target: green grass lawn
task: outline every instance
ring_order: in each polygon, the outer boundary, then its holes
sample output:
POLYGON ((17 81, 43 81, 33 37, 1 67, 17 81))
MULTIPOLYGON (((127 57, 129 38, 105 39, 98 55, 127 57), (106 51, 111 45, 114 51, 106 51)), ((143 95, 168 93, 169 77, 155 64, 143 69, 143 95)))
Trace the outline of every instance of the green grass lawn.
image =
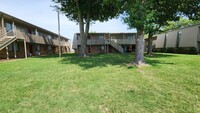
POLYGON ((108 113, 112 112, 120 113, 131 112, 129 113, 138 112, 164 112, 169 113, 173 112, 184 113, 196 113, 200 112, 200 56, 196 55, 159 54, 157 54, 153 57, 146 57, 145 59, 149 66, 138 68, 126 65, 133 60, 133 54, 105 54, 91 55, 90 57, 82 59, 73 54, 66 54, 61 58, 57 58, 57 56, 35 57, 29 58, 27 59, 0 63, 0 112, 3 113, 9 112, 10 113, 14 112, 35 113, 43 113, 47 112, 54 113, 59 112, 90 113, 88 112, 97 113, 108 113))

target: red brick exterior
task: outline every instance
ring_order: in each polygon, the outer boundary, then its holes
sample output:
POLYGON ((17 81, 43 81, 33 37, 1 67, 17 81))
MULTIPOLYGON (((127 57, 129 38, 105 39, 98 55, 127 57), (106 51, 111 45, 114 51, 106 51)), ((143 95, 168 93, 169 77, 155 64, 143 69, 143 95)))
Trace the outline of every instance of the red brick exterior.
MULTIPOLYGON (((25 56, 24 47, 24 43, 18 40, 19 41, 15 41, 15 42, 18 46, 18 51, 16 51, 16 58, 24 58, 25 56)), ((5 47, 4 49, 0 50, 0 59, 6 59, 7 58, 7 54, 6 49, 5 47)), ((9 51, 8 49, 8 54, 9 58, 15 58, 15 52, 13 51, 9 51)), ((12 45, 14 43, 13 41, 12 45)))
MULTIPOLYGON (((40 44, 34 44, 28 43, 26 44, 27 48, 26 47, 27 51, 27 55, 28 57, 31 56, 47 55, 50 54, 58 54, 59 52, 59 47, 57 46, 51 46, 51 50, 49 50, 48 45, 40 44), (37 51, 36 46, 39 46, 40 51, 37 51)), ((25 57, 24 42, 22 41, 17 40, 17 41, 14 42, 18 45, 18 51, 16 51, 16 58, 23 58, 25 57)), ((0 50, 0 59, 7 59, 7 52, 5 47, 4 49, 0 50)), ((15 52, 13 51, 9 51, 8 49, 8 54, 9 58, 15 58, 15 52)), ((61 47, 61 53, 67 53, 69 48, 63 47, 61 47)), ((14 43, 13 41, 12 45, 14 43)))

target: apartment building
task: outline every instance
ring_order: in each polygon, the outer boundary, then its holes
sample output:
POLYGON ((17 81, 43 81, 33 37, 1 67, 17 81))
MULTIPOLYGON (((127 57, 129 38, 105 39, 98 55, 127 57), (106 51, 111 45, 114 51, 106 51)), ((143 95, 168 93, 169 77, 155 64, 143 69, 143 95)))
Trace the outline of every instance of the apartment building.
MULTIPOLYGON (((29 56, 45 55, 52 54, 57 54, 59 50, 59 41, 58 34, 52 32, 35 25, 32 24, 10 15, 3 12, 0 12, 0 18, 1 22, 0 27, 0 59, 20 58, 25 58, 29 56)), ((60 39, 61 52, 64 53, 69 52, 70 50, 71 45, 68 38, 61 36, 60 39)))
MULTIPOLYGON (((136 42, 135 41, 136 33, 89 33, 89 36, 87 38, 87 53, 126 53, 133 52, 135 50, 135 46, 136 42)), ((75 35, 74 33, 73 44, 72 48, 76 51, 74 52, 78 54, 80 53, 80 46, 81 42, 80 35, 81 34, 77 33, 75 35)))
POLYGON ((191 53, 193 54, 200 53, 200 24, 196 25, 190 26, 175 30, 160 34, 156 35, 156 37, 154 41, 153 40, 154 51, 164 52, 177 53, 191 53))

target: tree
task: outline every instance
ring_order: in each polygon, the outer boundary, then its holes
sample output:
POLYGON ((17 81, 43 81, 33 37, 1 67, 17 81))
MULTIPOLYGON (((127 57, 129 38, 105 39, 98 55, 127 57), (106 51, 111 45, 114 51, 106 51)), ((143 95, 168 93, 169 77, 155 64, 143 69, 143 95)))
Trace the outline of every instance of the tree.
POLYGON ((136 65, 141 65, 145 63, 144 60, 144 27, 146 18, 149 13, 149 11, 147 7, 151 0, 148 1, 144 0, 127 0, 125 3, 125 5, 124 22, 128 24, 129 28, 136 28, 137 32, 136 41, 136 43, 135 58, 133 62, 136 65))
POLYGON ((165 27, 164 25, 162 29, 163 32, 167 32, 167 31, 176 29, 188 26, 198 24, 200 23, 200 21, 196 20, 190 20, 186 18, 181 18, 177 21, 168 21, 168 23, 165 27))
POLYGON ((200 0, 180 0, 181 3, 179 7, 180 11, 181 14, 187 17, 191 20, 199 20, 200 18, 200 0))
POLYGON ((115 17, 119 14, 120 4, 121 3, 120 0, 54 0, 52 1, 56 3, 61 5, 59 9, 72 21, 74 21, 78 23, 79 25, 80 34, 81 42, 81 56, 85 57, 87 55, 86 50, 87 52, 87 39, 89 31, 90 25, 91 23, 96 21, 98 20, 102 22, 102 21, 106 21, 115 17))
POLYGON ((174 0, 169 2, 160 0, 161 1, 154 1, 153 8, 152 6, 151 13, 154 14, 154 15, 148 19, 147 18, 147 22, 145 26, 145 33, 148 34, 148 49, 147 54, 150 55, 152 54, 152 39, 151 39, 153 35, 158 33, 163 32, 163 28, 164 26, 164 31, 166 31, 179 28, 186 26, 200 23, 200 21, 197 20, 200 19, 200 1, 198 0, 182 0, 178 1, 178 2, 174 0), (184 18, 178 18, 182 16, 187 16, 190 19, 188 19, 184 18), (179 21, 177 20, 179 19, 179 21), (178 3, 175 3, 176 2, 178 3), (169 9, 171 10, 168 10, 169 9), (161 12, 163 13, 160 13, 161 12))
POLYGON ((125 3, 125 13, 124 22, 128 24, 129 28, 135 28, 137 29, 136 46, 135 58, 133 62, 137 65, 141 65, 145 63, 144 60, 144 33, 145 31, 150 34, 150 37, 158 30, 159 26, 160 26, 166 23, 167 20, 172 20, 177 18, 177 12, 179 4, 177 4, 175 0, 167 0, 169 1, 163 0, 127 0, 125 3))
POLYGON ((177 14, 178 10, 177 6, 181 4, 178 4, 173 1, 157 0, 153 0, 153 3, 151 7, 150 5, 150 14, 148 15, 147 16, 145 27, 145 34, 148 34, 148 49, 147 53, 148 55, 152 55, 152 39, 153 35, 157 34, 157 33, 161 32, 160 28, 168 24, 167 22, 170 20, 174 20, 172 21, 178 20, 179 16, 177 14), (169 9, 171 10, 168 10, 169 9))

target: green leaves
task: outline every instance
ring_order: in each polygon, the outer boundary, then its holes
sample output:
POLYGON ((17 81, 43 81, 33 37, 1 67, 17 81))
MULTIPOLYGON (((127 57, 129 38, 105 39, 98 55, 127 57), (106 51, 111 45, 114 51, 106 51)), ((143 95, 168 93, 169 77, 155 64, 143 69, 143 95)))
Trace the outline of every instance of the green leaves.
POLYGON ((121 4, 121 0, 54 0, 52 1, 56 3, 61 5, 60 9, 69 19, 73 21, 78 22, 78 16, 79 10, 82 15, 85 21, 86 17, 87 19, 87 14, 90 13, 91 18, 90 16, 91 21, 98 21, 96 20, 102 21, 106 21, 115 17, 120 14, 119 13, 121 8, 119 7, 123 6, 121 4))
POLYGON ((192 25, 196 24, 200 24, 200 21, 190 20, 186 18, 181 18, 177 21, 168 21, 168 25, 167 25, 163 27, 163 31, 167 31, 180 28, 183 27, 192 25))

